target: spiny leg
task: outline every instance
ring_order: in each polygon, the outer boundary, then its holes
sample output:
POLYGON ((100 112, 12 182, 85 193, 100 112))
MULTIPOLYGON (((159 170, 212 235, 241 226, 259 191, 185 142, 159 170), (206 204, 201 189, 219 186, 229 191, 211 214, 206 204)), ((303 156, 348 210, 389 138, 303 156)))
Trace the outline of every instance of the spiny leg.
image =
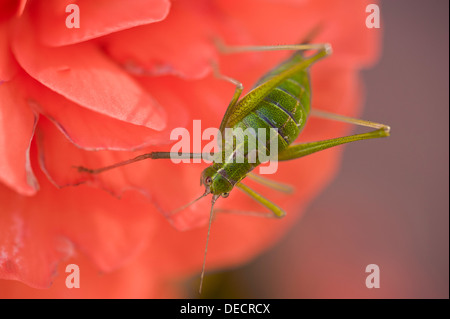
POLYGON ((317 50, 322 51, 322 50, 326 51, 328 55, 332 53, 331 45, 327 43, 313 44, 292 44, 286 45, 248 46, 232 46, 226 45, 218 39, 215 39, 215 43, 220 52, 226 54, 246 52, 261 51, 276 51, 280 50, 299 51, 317 50))
POLYGON ((92 169, 81 166, 72 166, 80 172, 86 172, 92 174, 98 174, 108 170, 123 166, 147 159, 168 159, 172 158, 183 159, 204 158, 205 159, 212 160, 214 155, 207 153, 187 153, 165 152, 152 152, 150 153, 143 154, 131 159, 116 163, 112 165, 107 166, 95 169, 92 169))
POLYGON ((313 116, 326 119, 339 121, 343 122, 357 125, 367 127, 378 129, 383 129, 389 133, 390 129, 390 127, 384 124, 377 123, 360 119, 353 118, 345 116, 320 110, 314 109, 312 109, 310 114, 313 116))
POLYGON ((246 176, 253 180, 263 185, 275 190, 288 194, 293 193, 294 189, 291 185, 289 185, 274 181, 261 176, 251 172, 246 176))
POLYGON ((253 211, 245 211, 225 209, 216 209, 215 212, 229 213, 247 215, 262 217, 273 218, 281 218, 285 216, 286 212, 281 208, 249 187, 241 183, 236 183, 236 187, 242 191, 260 204, 268 209, 269 209, 270 213, 266 213, 253 211))
POLYGON ((212 61, 212 68, 214 76, 219 79, 227 81, 235 85, 236 87, 235 93, 230 103, 230 105, 235 103, 237 101, 243 90, 243 84, 237 80, 228 76, 221 74, 220 70, 216 62, 212 61))
POLYGON ((222 74, 220 72, 218 65, 214 62, 212 62, 212 67, 214 76, 219 79, 227 81, 235 85, 235 91, 233 96, 228 106, 219 128, 220 132, 223 134, 224 129, 227 121, 230 115, 231 114, 235 111, 235 107, 242 93, 243 89, 243 84, 237 80, 222 74))
POLYGON ((323 25, 318 24, 308 32, 298 44, 294 45, 281 45, 275 46, 277 45, 269 46, 229 46, 225 45, 221 39, 217 37, 213 39, 216 46, 222 53, 234 53, 250 51, 285 50, 303 50, 320 49, 320 45, 313 45, 313 47, 307 47, 304 45, 308 45, 322 30, 323 25), (298 47, 298 45, 302 45, 304 49, 298 47))
POLYGON ((278 155, 278 161, 290 160, 302 157, 325 149, 355 141, 376 138, 386 137, 390 136, 390 127, 387 125, 364 120, 353 118, 319 110, 313 109, 310 114, 317 117, 326 119, 339 121, 366 127, 375 128, 376 130, 366 133, 359 134, 320 141, 300 144, 292 145, 287 148, 278 155))
POLYGON ((337 138, 321 141, 300 144, 292 145, 285 149, 285 150, 278 154, 278 161, 283 161, 295 159, 308 155, 336 146, 360 140, 364 140, 374 138, 386 137, 389 136, 389 131, 386 126, 382 128, 371 132, 337 138))

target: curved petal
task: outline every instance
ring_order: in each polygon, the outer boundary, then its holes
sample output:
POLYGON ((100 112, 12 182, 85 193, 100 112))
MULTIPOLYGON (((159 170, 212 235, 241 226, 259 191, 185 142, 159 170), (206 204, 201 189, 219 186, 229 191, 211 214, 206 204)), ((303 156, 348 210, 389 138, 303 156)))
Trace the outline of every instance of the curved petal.
POLYGON ((85 256, 81 254, 75 254, 70 258, 65 260, 59 264, 56 272, 60 275, 55 277, 51 286, 47 289, 35 289, 27 286, 15 281, 8 281, 4 280, 0 282, 0 298, 40 299, 45 298, 53 299, 62 298, 66 298, 70 299, 77 298, 89 299, 108 298, 120 299, 135 298, 175 298, 180 297, 180 293, 175 291, 175 289, 167 289, 158 275, 150 270, 151 266, 142 258, 144 254, 127 264, 127 266, 108 273, 100 273, 97 267, 85 256), (66 278, 73 272, 66 272, 66 267, 71 264, 78 265, 80 274, 80 287, 75 289, 68 289, 66 285, 66 278))
POLYGON ((0 156, 0 181, 4 183, 16 191, 23 195, 34 195, 39 188, 38 183, 31 168, 29 151, 31 142, 33 138, 37 117, 29 107, 27 101, 26 96, 22 90, 20 81, 15 78, 13 80, 0 84, 0 148, 2 151, 2 156, 0 156))
POLYGON ((74 102, 90 110, 127 122, 137 125, 141 125, 159 131, 166 127, 166 113, 156 101, 140 87, 140 85, 101 53, 92 43, 86 43, 56 48, 50 48, 40 45, 33 40, 32 33, 26 27, 25 21, 20 31, 15 36, 13 40, 13 51, 20 65, 34 78, 46 86, 74 102))
POLYGON ((149 79, 145 85, 155 98, 163 104, 168 113, 173 115, 168 118, 168 128, 159 132, 145 127, 132 124, 83 108, 45 87, 25 74, 21 74, 22 84, 26 88, 28 96, 33 100, 32 105, 36 111, 44 115, 52 121, 71 142, 81 148, 93 150, 107 149, 112 150, 132 150, 151 145, 168 143, 171 128, 186 125, 187 117, 184 103, 177 98, 163 79, 149 79))
POLYGON ((97 167, 102 167, 120 161, 120 152, 98 151, 94 157, 91 152, 85 151, 77 147, 66 138, 58 128, 45 117, 41 117, 37 130, 37 142, 39 162, 42 169, 53 184, 59 187, 73 185, 77 185, 88 182, 92 186, 96 186, 102 188, 101 181, 105 178, 107 187, 103 187, 109 192, 121 196, 125 190, 129 189, 132 181, 124 177, 120 170, 114 170, 110 173, 104 174, 100 174, 101 179, 94 175, 89 175, 81 174, 74 166, 97 167), (114 187, 119 184, 121 188, 117 187, 114 187))
POLYGON ((17 63, 14 59, 10 49, 9 43, 8 24, 0 24, 0 82, 7 81, 11 80, 17 71, 18 67, 17 63))
POLYGON ((4 23, 3 22, 8 20, 15 16, 15 15, 20 14, 23 4, 24 1, 22 1, 0 0, 0 24, 4 23))
POLYGON ((106 192, 86 186, 80 186, 76 188, 57 190, 40 173, 41 189, 36 196, 25 198, 0 185, 1 210, 0 219, 0 278, 5 279, 16 279, 36 288, 46 288, 52 283, 58 261, 71 256, 77 251, 87 255, 101 271, 111 271, 121 266, 143 249, 149 233, 155 225, 151 218, 158 215, 147 213, 151 206, 145 203, 139 194, 128 192, 120 200, 111 198, 106 192))
POLYGON ((202 6, 204 1, 180 1, 174 5, 166 19, 161 22, 132 29, 110 35, 102 40, 108 53, 133 73, 151 75, 173 74, 188 78, 202 78, 209 72, 212 60, 216 60, 215 48, 212 39, 217 32, 212 23, 212 17, 204 14, 202 6))
POLYGON ((168 0, 138 0, 128 1, 124 8, 124 1, 118 0, 98 0, 94 2, 87 0, 81 0, 76 2, 78 8, 80 23, 80 28, 67 28, 66 21, 75 10, 71 7, 67 7, 74 2, 70 0, 49 0, 47 1, 36 1, 30 9, 32 12, 34 21, 38 27, 38 35, 40 40, 45 44, 51 46, 60 46, 78 43, 103 36, 114 32, 160 21, 166 17, 169 11, 170 3, 168 0))

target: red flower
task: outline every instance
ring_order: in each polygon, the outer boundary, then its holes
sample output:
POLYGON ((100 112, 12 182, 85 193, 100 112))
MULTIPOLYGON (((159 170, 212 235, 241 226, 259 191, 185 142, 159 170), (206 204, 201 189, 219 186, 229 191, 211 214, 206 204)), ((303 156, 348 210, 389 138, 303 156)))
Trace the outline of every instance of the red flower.
MULTIPOLYGON (((145 161, 93 176, 80 173, 71 166, 101 167, 149 151, 170 149, 169 134, 174 127, 190 127, 193 119, 201 119, 203 128, 218 127, 234 89, 229 83, 215 79, 211 74, 211 60, 218 60, 222 72, 241 81, 249 89, 260 76, 290 54, 285 52, 235 54, 224 56, 218 53, 211 40, 216 36, 229 44, 279 44, 296 43, 319 24, 323 29, 314 42, 330 42, 335 54, 312 67, 313 107, 351 116, 356 116, 360 98, 359 69, 371 65, 377 54, 379 32, 365 27, 366 1, 301 1, 209 0, 96 1, 80 0, 80 29, 66 28, 66 6, 73 1, 47 0, 43 1, 0 1, 0 131, 0 182, 0 278, 20 281, 33 288, 4 280, 0 282, 0 297, 160 297, 177 296, 173 283, 201 271, 210 202, 206 198, 170 219, 164 214, 199 196, 204 190, 197 184, 204 164, 174 164, 169 161, 145 161), (68 289, 65 285, 65 266, 71 263, 79 264, 81 289, 68 289)), ((213 224, 207 262, 207 270, 237 265, 249 260, 274 243, 300 215, 301 210, 326 184, 336 172, 340 149, 333 149, 296 161, 281 163, 274 179, 297 186, 294 195, 284 195, 250 184, 286 210, 289 214, 282 220, 269 220, 246 216, 218 215, 213 224)), ((311 118, 300 140, 318 140, 344 135, 348 129, 345 125, 311 118)), ((260 210, 258 205, 241 193, 233 191, 229 198, 218 200, 217 206, 246 210, 260 210)))

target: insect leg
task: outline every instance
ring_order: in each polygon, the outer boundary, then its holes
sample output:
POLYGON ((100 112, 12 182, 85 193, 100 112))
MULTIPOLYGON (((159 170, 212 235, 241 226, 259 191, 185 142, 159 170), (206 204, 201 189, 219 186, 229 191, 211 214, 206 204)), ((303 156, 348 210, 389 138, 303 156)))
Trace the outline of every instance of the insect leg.
POLYGON ((235 79, 222 74, 221 73, 219 68, 216 62, 212 61, 212 68, 214 76, 219 79, 227 81, 235 85, 236 89, 234 95, 232 99, 232 103, 234 100, 234 103, 238 100, 243 90, 243 86, 242 83, 235 79))
POLYGON ((386 125, 369 121, 353 118, 340 115, 324 111, 313 109, 312 109, 310 114, 313 116, 321 118, 339 121, 343 122, 357 125, 367 127, 378 129, 383 129, 388 132, 390 131, 390 127, 386 125))
POLYGON ((213 75, 219 79, 227 81, 235 85, 235 91, 233 96, 228 106, 219 128, 220 132, 223 134, 225 126, 230 115, 231 114, 235 111, 235 107, 242 93, 243 89, 243 84, 237 80, 222 74, 220 72, 218 65, 213 60, 212 65, 213 75))
POLYGON ((389 136, 389 127, 383 126, 382 128, 375 130, 371 132, 359 134, 337 138, 321 141, 300 144, 292 145, 287 148, 278 154, 278 161, 282 161, 295 159, 323 150, 339 145, 340 145, 355 141, 368 139, 375 138, 385 137, 389 136))
POLYGON ((257 212, 253 212, 234 210, 219 209, 215 211, 221 212, 234 213, 249 215, 261 216, 266 217, 272 217, 281 218, 285 216, 286 212, 281 208, 249 187, 241 183, 237 183, 235 186, 246 194, 259 203, 270 210, 270 213, 257 212))
POLYGON ((274 181, 261 176, 250 172, 247 176, 248 177, 253 180, 263 185, 275 190, 288 194, 292 193, 295 190, 292 186, 274 181))
POLYGON ((214 208, 214 213, 221 213, 234 214, 241 215, 258 217, 269 218, 276 218, 278 217, 274 214, 270 212, 249 211, 246 211, 234 209, 214 208))
POLYGON ((226 45, 218 39, 215 39, 215 43, 219 51, 225 54, 246 52, 261 51, 274 51, 279 50, 302 51, 313 50, 326 51, 329 56, 332 52, 331 45, 327 43, 312 44, 306 43, 308 44, 277 45, 257 46, 230 46, 226 45))
POLYGON ((80 172, 84 172, 92 174, 98 174, 108 170, 110 170, 118 167, 127 165, 136 162, 147 159, 168 159, 172 158, 172 156, 178 159, 183 158, 189 159, 198 158, 202 158, 212 160, 213 158, 212 154, 208 153, 184 153, 180 154, 172 152, 153 152, 149 153, 143 154, 131 159, 113 164, 105 167, 94 169, 87 168, 82 166, 72 166, 80 172))

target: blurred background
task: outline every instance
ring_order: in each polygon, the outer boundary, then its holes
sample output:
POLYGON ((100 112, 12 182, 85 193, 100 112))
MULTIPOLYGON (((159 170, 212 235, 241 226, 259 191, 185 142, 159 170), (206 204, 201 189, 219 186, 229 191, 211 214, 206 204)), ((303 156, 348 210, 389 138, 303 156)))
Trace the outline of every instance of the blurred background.
POLYGON ((366 92, 366 99, 362 118, 388 124, 393 128, 391 138, 363 142, 346 147, 339 174, 329 187, 311 204, 297 224, 275 247, 244 267, 212 276, 204 297, 247 298, 449 298, 449 12, 449 1, 397 0, 380 2, 384 38, 382 55, 378 65, 362 73, 366 92), (365 269, 368 264, 377 264, 380 269, 380 289, 368 289, 365 284, 366 276, 365 269))

